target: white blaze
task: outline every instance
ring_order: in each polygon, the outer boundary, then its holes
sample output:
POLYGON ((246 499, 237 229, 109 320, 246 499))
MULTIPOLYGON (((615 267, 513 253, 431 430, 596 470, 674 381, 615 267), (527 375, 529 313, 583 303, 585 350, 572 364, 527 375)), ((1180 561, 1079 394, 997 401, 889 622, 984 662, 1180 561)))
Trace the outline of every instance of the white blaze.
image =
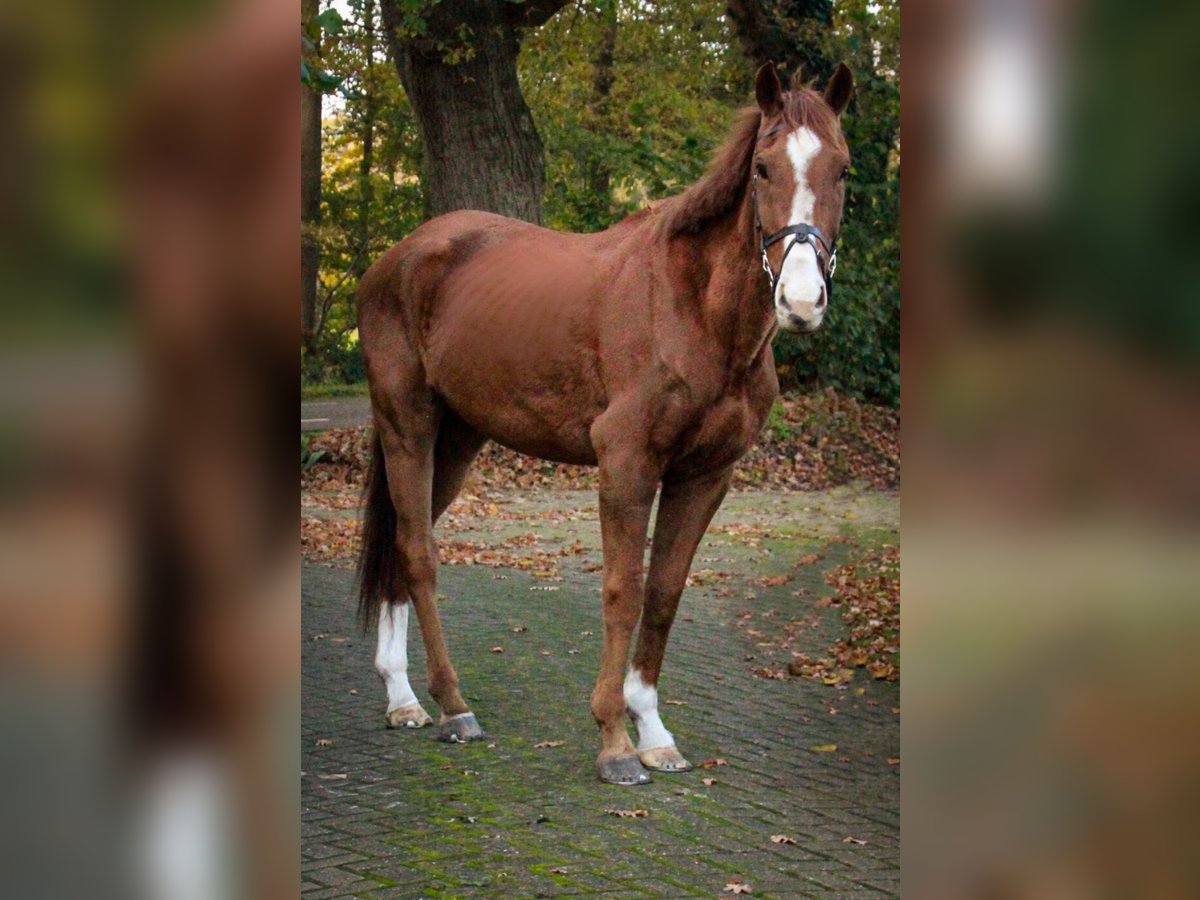
POLYGON ((664 747, 674 746, 675 742, 673 737, 663 724, 658 712, 657 690, 655 686, 645 684, 639 671, 630 667, 625 678, 623 692, 626 706, 636 722, 639 736, 638 747, 639 752, 664 747))
MULTIPOLYGON (((815 328, 823 318, 824 308, 818 308, 824 288, 824 278, 813 246, 807 242, 802 242, 786 256, 780 275, 775 297, 777 316, 780 326, 787 330, 796 330, 799 326, 788 319, 791 314, 799 315, 810 328, 815 328)), ((794 170, 795 189, 788 224, 812 224, 816 199, 808 180, 808 170, 811 162, 821 148, 820 140, 808 127, 800 127, 790 134, 786 141, 786 151, 794 170)), ((791 244, 799 240, 795 235, 788 235, 781 244, 785 253, 791 244)))
POLYGON ((407 640, 409 609, 409 603, 399 604, 388 603, 380 613, 377 651, 375 659, 375 667, 386 686, 388 697, 387 712, 418 702, 410 684, 407 675, 407 640))

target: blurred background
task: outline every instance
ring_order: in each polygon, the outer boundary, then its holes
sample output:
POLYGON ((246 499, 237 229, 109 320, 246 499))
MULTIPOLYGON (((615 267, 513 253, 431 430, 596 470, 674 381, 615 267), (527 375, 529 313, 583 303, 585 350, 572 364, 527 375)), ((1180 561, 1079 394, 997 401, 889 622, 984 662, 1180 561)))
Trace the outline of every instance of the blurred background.
MULTIPOLYGON (((294 419, 297 344, 303 382, 357 381, 347 300, 356 268, 426 214, 421 187, 386 170, 420 167, 411 116, 375 123, 378 157, 363 172, 363 140, 372 92, 405 109, 392 69, 362 61, 367 3, 337 5, 337 18, 274 0, 103 5, 52 0, 0 11, 0 484, 1 761, 9 782, 0 819, 0 892, 17 897, 295 895, 298 649, 294 419), (323 98, 317 212, 298 195, 302 89, 323 98), (302 242, 318 261, 295 309, 302 242)), ((1200 132, 1189 48, 1200 8, 1182 3, 909 0, 897 31, 894 3, 778 3, 762 5, 812 60, 850 60, 857 83, 855 204, 837 277, 847 315, 812 343, 778 348, 795 386, 830 386, 876 404, 899 403, 894 344, 900 148, 909 158, 903 197, 904 597, 904 879, 912 896, 1196 896, 1200 885, 1193 858, 1197 684, 1190 657, 1197 633, 1197 310, 1200 267, 1191 202, 1200 192, 1200 132)), ((769 28, 747 45, 748 4, 568 4, 527 39, 518 62, 526 97, 545 139, 544 221, 559 227, 594 229, 692 179, 750 85, 733 54, 775 53, 769 28), (608 95, 591 77, 612 28, 634 43, 608 95), (637 23, 668 12, 681 31, 679 52, 654 44, 637 23), (579 47, 561 38, 567 27, 595 35, 579 47)))
POLYGON ((8 783, 0 817, 0 894, 9 897, 155 897, 296 896, 297 886, 298 577, 294 445, 299 112, 297 21, 294 6, 269 2, 106 4, 53 1, 0 8, 0 484, 1 761, 8 783))
POLYGON ((1194 855, 1198 684, 1190 660, 1200 618, 1197 531, 1200 494, 1196 369, 1200 317, 1200 267, 1192 205, 1200 184, 1200 133, 1189 44, 1200 14, 1195 4, 970 0, 906 4, 903 23, 905 95, 901 141, 909 164, 903 199, 904 567, 903 803, 905 892, 920 897, 1184 897, 1200 890, 1194 855))

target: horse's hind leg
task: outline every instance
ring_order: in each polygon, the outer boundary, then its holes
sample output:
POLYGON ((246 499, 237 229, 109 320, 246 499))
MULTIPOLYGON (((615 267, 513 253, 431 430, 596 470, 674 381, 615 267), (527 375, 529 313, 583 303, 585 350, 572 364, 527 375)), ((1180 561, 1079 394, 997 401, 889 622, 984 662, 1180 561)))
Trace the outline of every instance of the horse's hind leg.
MULTIPOLYGON (((409 604, 405 602, 391 602, 380 611, 375 666, 386 687, 388 698, 386 721, 389 728, 417 728, 432 724, 432 719, 419 702, 409 682, 407 644, 409 620, 409 604)), ((468 426, 451 411, 447 409, 442 416, 436 438, 432 494, 432 519, 435 523, 460 490, 471 462, 485 439, 468 426)))
POLYGON ((396 514, 396 547, 401 580, 415 610, 426 649, 429 691, 440 708, 439 735, 443 740, 460 742, 483 737, 481 729, 461 696, 457 677, 446 647, 436 603, 436 577, 437 557, 432 533, 436 446, 440 412, 439 403, 432 394, 410 395, 406 409, 378 416, 378 430, 384 449, 389 489, 396 514))
POLYGON ((690 770, 690 765, 677 748, 673 737, 663 724, 658 711, 657 685, 666 644, 696 548, 723 498, 730 482, 731 469, 719 473, 683 482, 665 481, 660 498, 652 545, 650 566, 646 583, 644 604, 635 652, 624 682, 625 707, 639 729, 638 756, 645 767, 656 771, 677 772, 690 770))
POLYGON ((416 728, 432 724, 432 719, 419 702, 411 686, 408 676, 407 640, 409 617, 409 603, 389 602, 380 610, 378 630, 378 642, 375 660, 375 666, 386 687, 388 698, 386 721, 389 728, 416 728))

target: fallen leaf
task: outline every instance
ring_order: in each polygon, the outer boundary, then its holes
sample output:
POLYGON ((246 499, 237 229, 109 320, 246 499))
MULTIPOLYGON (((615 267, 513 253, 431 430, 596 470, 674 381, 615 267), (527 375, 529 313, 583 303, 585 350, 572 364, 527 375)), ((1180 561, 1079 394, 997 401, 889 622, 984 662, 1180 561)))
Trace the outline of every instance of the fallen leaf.
POLYGON ((567 868, 560 866, 558 867, 552 867, 549 871, 554 874, 567 874, 567 868))
POLYGON ((644 809, 621 809, 605 808, 604 812, 610 815, 622 818, 629 818, 648 817, 648 811, 644 809))
POLYGON ((722 892, 736 894, 751 894, 751 885, 740 881, 732 881, 727 883, 722 892))
POLYGON ((893 758, 889 757, 886 761, 889 766, 895 766, 900 764, 900 757, 893 758))
POLYGON ((666 705, 683 706, 688 705, 687 701, 677 700, 665 700, 663 701, 666 705))
POLYGON ((835 752, 838 748, 837 744, 830 743, 828 744, 819 744, 811 745, 809 749, 815 752, 828 753, 835 752))
POLYGON ((786 583, 791 579, 787 574, 765 577, 754 580, 754 584, 764 587, 775 587, 780 586, 786 583))
POLYGON ((717 783, 717 779, 713 778, 703 778, 702 783, 706 786, 711 786, 717 783))
POLYGON ((315 740, 315 746, 319 748, 332 747, 334 742, 330 739, 324 738, 315 740))
POLYGON ((709 769, 716 767, 727 765, 727 761, 722 758, 707 758, 699 763, 700 768, 709 769))
POLYGON ((565 741, 561 740, 546 740, 534 744, 534 748, 553 748, 560 747, 565 745, 565 741))
POLYGON ((344 773, 331 773, 327 774, 318 774, 318 778, 321 780, 344 780, 348 779, 348 774, 344 773))
POLYGON ((751 673, 756 677, 767 680, 787 680, 788 672, 783 669, 771 669, 767 667, 760 667, 751 670, 751 673))
POLYGON ((491 648, 491 652, 499 654, 504 652, 504 648, 501 646, 495 646, 491 648))
POLYGON ((846 836, 842 842, 847 843, 859 845, 866 845, 868 841, 864 840, 855 838, 851 836, 846 836))
POLYGON ((511 629, 513 633, 521 633, 527 631, 527 627, 522 625, 516 626, 511 629))
POLYGON ((820 554, 807 554, 800 557, 797 561, 797 565, 811 565, 821 560, 822 558, 820 554))
POLYGON ((780 834, 778 835, 772 835, 770 838, 771 842, 778 844, 787 844, 794 845, 798 842, 792 837, 787 835, 780 834))

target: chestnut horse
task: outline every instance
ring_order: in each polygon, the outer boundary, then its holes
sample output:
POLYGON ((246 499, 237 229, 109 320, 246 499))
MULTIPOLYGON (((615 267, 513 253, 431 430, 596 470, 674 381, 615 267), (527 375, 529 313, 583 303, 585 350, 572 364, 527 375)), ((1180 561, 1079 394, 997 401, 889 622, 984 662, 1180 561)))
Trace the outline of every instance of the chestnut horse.
POLYGON ((841 64, 822 94, 800 86, 786 93, 770 63, 756 77, 756 104, 744 110, 706 175, 679 196, 654 204, 599 234, 565 234, 484 212, 460 211, 430 220, 384 254, 364 276, 358 291, 358 319, 376 428, 363 534, 360 611, 367 626, 378 624, 377 670, 387 686, 387 725, 419 727, 432 721, 413 693, 407 675, 408 600, 415 609, 427 652, 429 691, 440 709, 439 736, 446 741, 478 740, 484 733, 461 695, 444 640, 435 598, 437 555, 431 527, 460 490, 470 464, 486 439, 545 460, 599 466, 599 502, 603 555, 603 648, 591 708, 600 731, 599 774, 606 783, 639 784, 651 781, 647 769, 676 773, 690 768, 658 714, 656 688, 668 636, 694 553, 729 484, 733 465, 754 443, 778 391, 771 342, 777 330, 810 331, 820 326, 829 298, 849 158, 838 120, 853 93, 850 71, 841 64), (651 508, 661 485, 648 572, 642 575, 651 508), (627 711, 638 728, 636 749, 622 719, 627 711), (628 653, 639 618, 641 624, 631 664, 628 653))

